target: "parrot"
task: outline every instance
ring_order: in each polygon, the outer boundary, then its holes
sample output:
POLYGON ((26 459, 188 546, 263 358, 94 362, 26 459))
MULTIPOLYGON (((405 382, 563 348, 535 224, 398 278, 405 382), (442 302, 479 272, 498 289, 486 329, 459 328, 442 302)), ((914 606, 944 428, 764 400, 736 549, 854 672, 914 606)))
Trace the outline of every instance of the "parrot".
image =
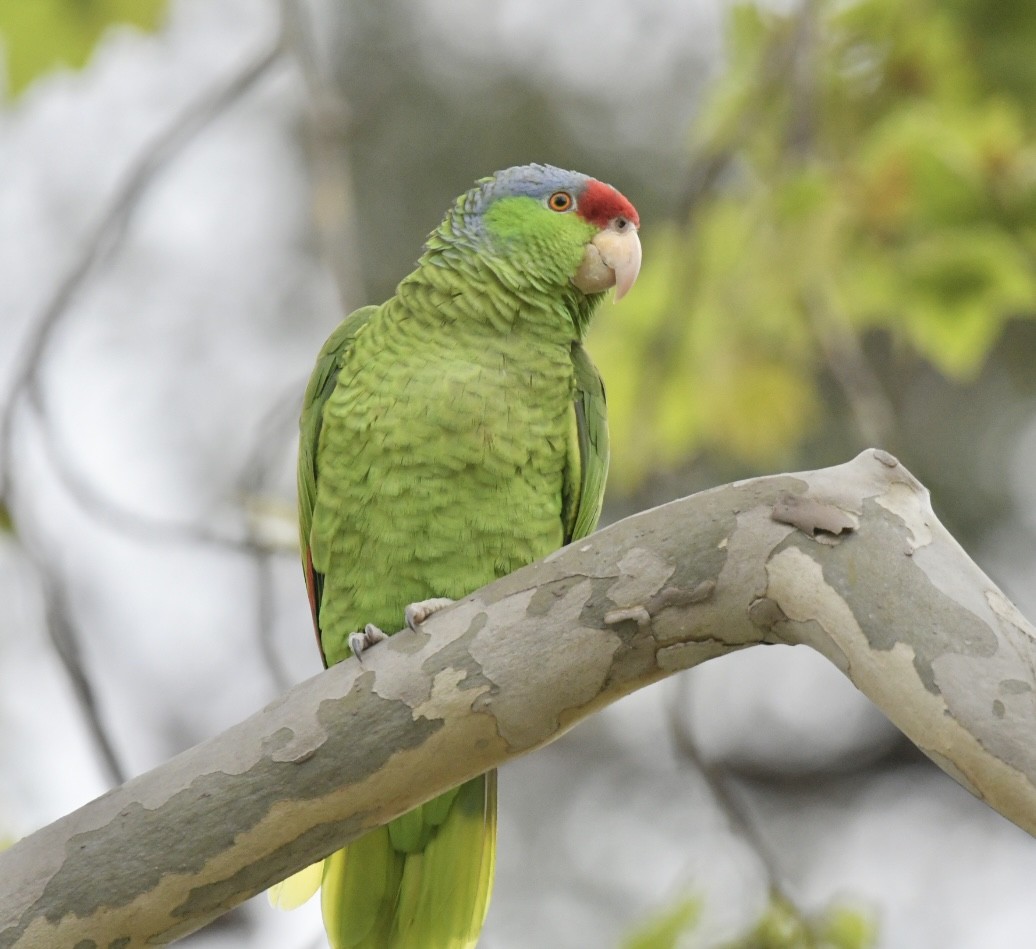
MULTIPOLYGON (((318 643, 325 667, 364 653, 402 624, 417 629, 430 615, 465 595, 594 531, 600 514, 609 458, 604 386, 582 343, 592 317, 609 288, 624 297, 638 277, 641 261, 638 211, 617 189, 589 176, 544 164, 526 164, 481 179, 455 201, 426 242, 414 269, 385 303, 355 310, 334 330, 320 352, 304 396, 298 458, 298 494, 302 562, 318 643)), ((465 949, 476 945, 487 913, 495 859, 497 776, 493 770, 423 804, 271 889, 271 902, 285 909, 298 905, 320 888, 323 923, 332 949, 465 949)))

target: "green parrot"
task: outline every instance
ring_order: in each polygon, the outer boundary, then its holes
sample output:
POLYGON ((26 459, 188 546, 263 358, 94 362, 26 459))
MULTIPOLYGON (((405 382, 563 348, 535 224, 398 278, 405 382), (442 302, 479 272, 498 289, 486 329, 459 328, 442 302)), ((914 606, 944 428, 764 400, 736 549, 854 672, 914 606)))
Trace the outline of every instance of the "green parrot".
MULTIPOLYGON (((302 557, 318 641, 326 666, 363 653, 404 621, 413 628, 442 606, 593 531, 598 521, 609 460, 603 384, 581 341, 607 288, 623 297, 637 278, 641 257, 636 209, 616 189, 579 173, 531 163, 480 180, 457 200, 429 239, 415 268, 385 303, 356 310, 329 336, 307 387, 300 425, 298 480, 302 557)), ((361 838, 271 892, 275 905, 295 906, 320 886, 325 927, 333 949, 458 949, 475 946, 488 906, 495 863, 496 771, 467 782, 361 838)))

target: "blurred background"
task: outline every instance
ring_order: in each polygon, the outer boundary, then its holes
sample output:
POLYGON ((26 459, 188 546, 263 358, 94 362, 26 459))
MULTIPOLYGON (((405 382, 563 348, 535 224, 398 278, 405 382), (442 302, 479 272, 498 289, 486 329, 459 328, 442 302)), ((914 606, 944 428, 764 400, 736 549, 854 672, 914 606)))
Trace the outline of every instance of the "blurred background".
MULTIPOLYGON (((605 520, 736 478, 843 462, 870 444, 890 449, 931 488, 937 514, 1028 617, 1036 617, 1036 11, 1030 0, 782 0, 756 5, 725 0, 410 0, 0 0, 0 717, 0 838, 15 839, 239 720, 319 668, 293 542, 295 424, 302 391, 317 349, 345 311, 389 295, 454 196, 494 169, 535 160, 578 169, 617 185, 641 211, 645 266, 634 293, 601 311, 589 345, 607 380, 615 450, 605 520)), ((890 949, 1026 949, 1036 928, 1036 843, 936 770, 824 660, 802 649, 769 647, 718 660, 617 703, 546 749, 502 769, 498 876, 483 949, 833 946, 890 949)), ((184 943, 207 949, 323 946, 317 905, 279 915, 259 897, 184 943)))

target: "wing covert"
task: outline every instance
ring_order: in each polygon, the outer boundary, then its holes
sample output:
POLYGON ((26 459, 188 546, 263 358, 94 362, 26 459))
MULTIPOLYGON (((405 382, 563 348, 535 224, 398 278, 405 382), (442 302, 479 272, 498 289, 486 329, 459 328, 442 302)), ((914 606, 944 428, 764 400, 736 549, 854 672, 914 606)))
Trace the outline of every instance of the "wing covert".
POLYGON ((579 341, 572 343, 572 356, 575 379, 571 417, 572 427, 564 484, 562 513, 565 543, 587 536, 595 529, 601 512, 610 454, 604 385, 594 364, 579 341))
POLYGON ((319 474, 317 468, 317 452, 325 405, 336 384, 353 342, 377 310, 377 306, 367 306, 354 311, 332 333, 321 349, 306 389, 300 420, 300 437, 298 463, 298 504, 302 561, 317 640, 323 658, 319 622, 319 609, 323 586, 323 575, 313 568, 310 540, 319 474))

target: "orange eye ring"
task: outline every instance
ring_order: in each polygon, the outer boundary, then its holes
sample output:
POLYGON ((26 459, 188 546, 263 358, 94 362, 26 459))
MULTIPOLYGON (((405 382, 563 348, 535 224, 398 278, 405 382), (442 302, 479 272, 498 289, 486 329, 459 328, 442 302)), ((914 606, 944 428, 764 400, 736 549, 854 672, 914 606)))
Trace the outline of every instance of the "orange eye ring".
POLYGON ((558 191, 550 195, 547 202, 548 207, 553 211, 561 213, 571 210, 574 206, 574 201, 571 195, 565 191, 558 191))

